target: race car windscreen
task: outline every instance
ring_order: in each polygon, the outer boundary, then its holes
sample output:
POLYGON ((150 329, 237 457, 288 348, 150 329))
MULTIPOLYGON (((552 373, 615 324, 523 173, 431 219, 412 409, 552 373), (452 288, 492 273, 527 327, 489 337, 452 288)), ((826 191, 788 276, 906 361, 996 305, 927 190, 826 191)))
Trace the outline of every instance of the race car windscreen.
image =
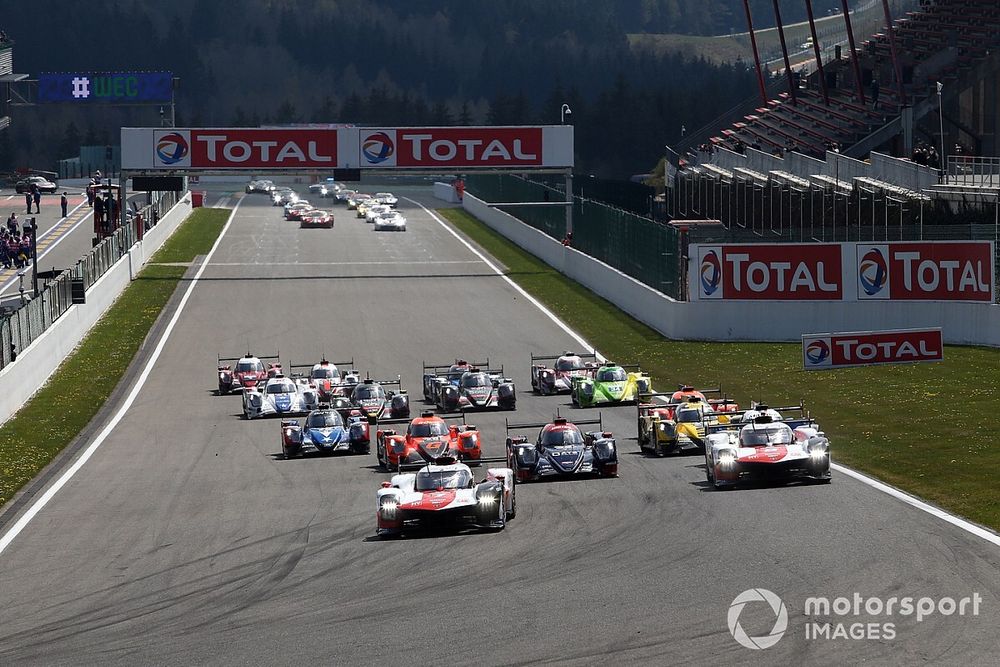
POLYGON ((237 372, 263 372, 263 364, 259 361, 239 361, 236 368, 237 372))
POLYGON ((556 371, 568 371, 577 370, 585 368, 585 365, 579 357, 565 357, 559 359, 556 364, 556 371))
POLYGON ((307 422, 307 427, 312 428, 329 428, 343 426, 343 423, 340 414, 334 411, 328 412, 318 412, 310 415, 307 422))
POLYGON ((420 491, 431 491, 439 488, 444 489, 457 489, 469 487, 473 479, 471 473, 466 470, 442 471, 430 471, 424 470, 417 473, 415 481, 415 490, 420 491))
POLYGON ((438 422, 427 422, 412 424, 410 428, 410 435, 414 437, 420 437, 443 436, 448 434, 448 426, 443 422, 438 422))
POLYGON ((267 386, 267 394, 276 394, 295 393, 295 387, 293 383, 289 381, 289 382, 274 383, 267 386))
POLYGON ((467 366, 453 365, 450 369, 448 373, 448 377, 449 381, 457 381, 461 379, 462 375, 466 372, 468 368, 467 366))
POLYGON ((750 446, 783 445, 791 444, 794 438, 792 430, 786 425, 782 424, 765 426, 755 425, 749 425, 743 428, 740 438, 743 445, 750 446))
POLYGON ((383 389, 380 385, 370 384, 360 384, 355 387, 353 395, 356 400, 385 399, 385 393, 383 389))
POLYGON ((581 433, 575 428, 564 428, 560 429, 552 429, 544 431, 542 435, 542 442, 543 446, 556 446, 579 445, 583 445, 583 438, 581 433))
POLYGON ((312 378, 317 379, 332 379, 336 377, 336 373, 334 367, 318 367, 313 369, 312 374, 312 378))
POLYGON ((618 382, 626 380, 626 372, 621 368, 607 368, 600 371, 597 378, 598 382, 618 382))
POLYGON ((703 417, 703 413, 701 408, 683 408, 677 411, 677 421, 683 423, 696 423, 702 421, 703 417))
POLYGON ((461 383, 464 388, 487 387, 492 386, 492 381, 486 373, 467 373, 462 378, 461 383))

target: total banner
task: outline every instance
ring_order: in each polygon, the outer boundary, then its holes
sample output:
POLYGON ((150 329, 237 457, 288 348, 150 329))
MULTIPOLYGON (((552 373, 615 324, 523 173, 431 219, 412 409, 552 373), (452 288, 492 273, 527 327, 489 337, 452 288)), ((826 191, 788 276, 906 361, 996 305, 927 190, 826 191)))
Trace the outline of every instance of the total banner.
POLYGON ((569 168, 573 166, 573 126, 392 128, 322 127, 311 126, 274 128, 123 128, 121 132, 122 169, 129 171, 163 171, 192 173, 200 171, 253 170, 260 172, 347 169, 428 169, 453 171, 478 169, 569 168))
POLYGON ((922 242, 771 244, 692 244, 689 249, 689 299, 694 300, 736 300, 857 301, 880 300, 903 301, 955 301, 993 303, 995 299, 996 268, 993 241, 920 241, 922 242))
POLYGON ((842 367, 941 361, 943 357, 943 337, 941 328, 916 329, 812 334, 802 335, 802 347, 803 369, 808 370, 823 370, 842 367))

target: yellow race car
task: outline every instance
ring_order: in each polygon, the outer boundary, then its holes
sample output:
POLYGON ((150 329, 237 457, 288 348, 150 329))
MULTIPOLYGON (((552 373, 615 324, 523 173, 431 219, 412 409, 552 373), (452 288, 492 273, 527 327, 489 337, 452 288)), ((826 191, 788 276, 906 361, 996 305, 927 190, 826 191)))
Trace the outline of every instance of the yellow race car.
POLYGON ((720 393, 719 389, 699 390, 683 385, 677 392, 669 393, 643 394, 637 408, 638 443, 644 453, 661 456, 677 452, 698 450, 703 452, 707 426, 730 423, 728 413, 738 410, 738 404, 726 398, 708 400, 704 393, 720 393))

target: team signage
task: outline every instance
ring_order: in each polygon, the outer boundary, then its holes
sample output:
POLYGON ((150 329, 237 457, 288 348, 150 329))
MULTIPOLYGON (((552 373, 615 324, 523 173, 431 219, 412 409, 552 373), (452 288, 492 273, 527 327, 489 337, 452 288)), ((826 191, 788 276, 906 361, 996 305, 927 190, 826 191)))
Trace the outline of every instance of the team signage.
POLYGON ((762 300, 841 300, 843 295, 841 244, 746 244, 742 245, 698 245, 696 254, 697 272, 697 299, 762 300))
POLYGON ((994 274, 994 257, 992 245, 989 241, 952 242, 898 242, 878 244, 856 244, 857 276, 857 300, 933 300, 993 302, 994 274))
POLYGON ((541 168, 569 168, 573 166, 573 128, 569 126, 521 127, 356 128, 352 127, 174 129, 122 128, 122 169, 128 170, 156 171, 160 170, 181 171, 247 169, 261 171, 353 169, 419 169, 450 170, 541 168))
POLYGON ((156 103, 169 103, 172 98, 173 75, 169 72, 91 72, 87 73, 44 73, 39 76, 37 102, 108 103, 128 103, 133 102, 156 103))
POLYGON ((692 300, 732 300, 953 301, 993 303, 995 295, 996 272, 993 241, 931 241, 913 242, 810 244, 748 244, 692 245, 689 250, 689 293, 692 300))
POLYGON ((802 335, 803 366, 805 370, 821 370, 842 367, 939 361, 943 360, 943 337, 941 328, 854 332, 802 335))

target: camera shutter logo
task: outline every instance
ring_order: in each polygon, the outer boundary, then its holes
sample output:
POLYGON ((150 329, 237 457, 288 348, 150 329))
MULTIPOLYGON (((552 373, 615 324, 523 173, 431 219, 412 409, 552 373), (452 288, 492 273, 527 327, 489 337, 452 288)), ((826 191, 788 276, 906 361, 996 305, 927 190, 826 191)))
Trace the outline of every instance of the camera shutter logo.
POLYGON ((780 640, 787 629, 788 619, 787 609, 780 597, 769 590, 760 588, 754 588, 742 592, 731 603, 727 616, 728 627, 732 636, 740 645, 754 650, 771 648, 780 640), (746 632, 740 623, 740 616, 746 605, 751 602, 764 602, 768 604, 775 616, 774 624, 770 631, 767 635, 751 637, 746 632))

